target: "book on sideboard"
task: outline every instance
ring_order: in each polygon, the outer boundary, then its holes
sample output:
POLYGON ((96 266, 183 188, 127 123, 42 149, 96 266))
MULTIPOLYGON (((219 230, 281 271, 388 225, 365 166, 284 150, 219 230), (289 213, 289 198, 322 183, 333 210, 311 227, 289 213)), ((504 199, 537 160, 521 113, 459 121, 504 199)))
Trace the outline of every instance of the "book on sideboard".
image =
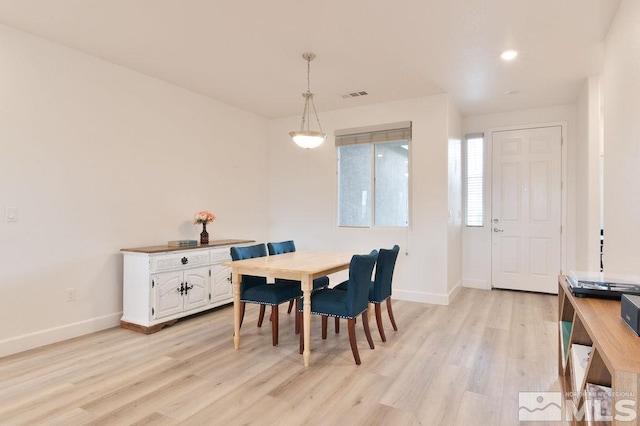
POLYGON ((198 244, 198 240, 170 240, 172 241, 168 241, 168 246, 176 247, 195 246, 198 244))

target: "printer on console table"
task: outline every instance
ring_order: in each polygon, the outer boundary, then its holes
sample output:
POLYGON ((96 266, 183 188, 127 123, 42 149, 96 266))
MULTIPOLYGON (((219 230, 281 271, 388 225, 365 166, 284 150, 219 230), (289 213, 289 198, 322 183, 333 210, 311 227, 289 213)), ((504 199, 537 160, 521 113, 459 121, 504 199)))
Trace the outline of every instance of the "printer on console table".
POLYGON ((253 243, 253 240, 229 240, 213 240, 207 245, 175 247, 169 245, 121 249, 124 257, 123 278, 123 315, 120 322, 121 327, 150 334, 158 331, 165 326, 174 324, 179 318, 233 302, 233 291, 230 268, 223 266, 222 263, 230 260, 230 247, 253 243))

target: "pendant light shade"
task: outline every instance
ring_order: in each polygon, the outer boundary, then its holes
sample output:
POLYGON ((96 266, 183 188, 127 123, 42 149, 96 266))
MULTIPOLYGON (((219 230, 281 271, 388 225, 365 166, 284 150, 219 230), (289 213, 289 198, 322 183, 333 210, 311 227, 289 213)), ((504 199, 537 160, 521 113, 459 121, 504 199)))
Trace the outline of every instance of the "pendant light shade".
POLYGON ((314 98, 314 94, 310 92, 310 61, 315 58, 315 53, 305 53, 301 56, 307 61, 307 91, 303 95, 305 101, 300 130, 290 132, 289 134, 298 146, 308 149, 317 147, 326 139, 327 135, 322 130, 313 99, 314 98), (310 130, 309 125, 311 108, 313 110, 318 126, 318 131, 310 130))
POLYGON ((326 138, 328 134, 318 131, 294 131, 289 133, 295 143, 299 146, 303 148, 314 148, 320 145, 326 138))

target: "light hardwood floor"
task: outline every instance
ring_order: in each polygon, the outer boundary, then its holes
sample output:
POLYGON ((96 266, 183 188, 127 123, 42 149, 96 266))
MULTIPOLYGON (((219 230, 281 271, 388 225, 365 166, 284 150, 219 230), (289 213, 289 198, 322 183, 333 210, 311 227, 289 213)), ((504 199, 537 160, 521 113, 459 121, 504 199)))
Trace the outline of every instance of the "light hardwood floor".
POLYGON ((298 337, 293 332, 293 315, 280 314, 280 345, 272 347, 269 321, 260 329, 256 328, 258 307, 248 305, 242 330, 240 351, 233 350, 233 310, 230 306, 182 321, 150 336, 115 328, 0 359, 0 424, 17 425, 51 424, 68 425, 98 424, 209 425, 370 425, 518 425, 518 391, 560 391, 557 373, 557 300, 555 296, 495 290, 462 289, 451 305, 443 306, 394 301, 394 312, 399 331, 393 331, 383 306, 387 343, 381 342, 374 321, 370 322, 376 350, 369 349, 360 320, 357 325, 358 345, 363 365, 354 365, 344 320, 340 335, 334 334, 331 321, 327 341, 320 338, 320 317, 313 316, 311 365, 305 368, 298 352, 298 337))

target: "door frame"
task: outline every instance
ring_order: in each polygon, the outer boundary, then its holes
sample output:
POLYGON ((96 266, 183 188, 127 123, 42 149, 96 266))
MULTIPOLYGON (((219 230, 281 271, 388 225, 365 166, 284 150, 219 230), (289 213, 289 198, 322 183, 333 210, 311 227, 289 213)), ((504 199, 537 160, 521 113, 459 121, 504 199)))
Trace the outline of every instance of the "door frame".
MULTIPOLYGON (((487 150, 485 156, 488 174, 486 172, 487 182, 487 196, 485 199, 485 210, 489 213, 487 217, 487 229, 490 231, 493 217, 493 183, 493 140, 495 132, 532 129, 548 127, 560 127, 562 140, 561 145, 561 180, 562 184, 561 195, 561 226, 562 231, 561 236, 560 259, 560 273, 564 273, 567 269, 567 236, 568 232, 567 222, 568 200, 568 154, 567 131, 567 122, 544 122, 523 125, 489 128, 487 132, 488 136, 486 143, 487 150)), ((489 279, 489 288, 493 288, 493 279, 492 272, 493 256, 490 253, 488 269, 489 279)), ((492 253, 491 247, 493 235, 489 232, 488 247, 489 252, 492 253)))

